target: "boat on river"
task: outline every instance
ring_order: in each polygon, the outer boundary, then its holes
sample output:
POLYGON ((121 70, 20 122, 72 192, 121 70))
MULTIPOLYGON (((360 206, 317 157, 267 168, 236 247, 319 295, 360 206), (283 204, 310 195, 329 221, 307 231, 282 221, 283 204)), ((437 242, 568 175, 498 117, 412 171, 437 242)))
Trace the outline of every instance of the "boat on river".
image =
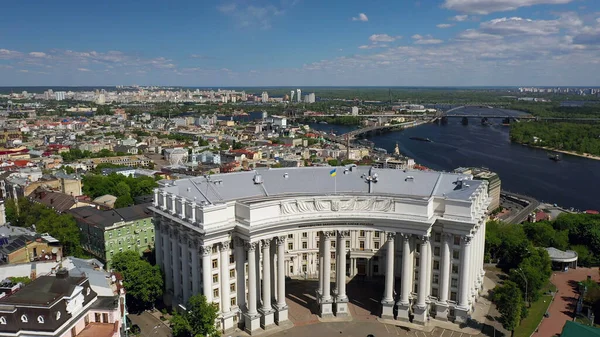
POLYGON ((431 142, 433 141, 428 138, 420 137, 411 137, 408 139, 414 140, 427 142, 431 142))
POLYGON ((559 153, 548 153, 548 158, 553 161, 557 162, 562 160, 562 159, 559 153))

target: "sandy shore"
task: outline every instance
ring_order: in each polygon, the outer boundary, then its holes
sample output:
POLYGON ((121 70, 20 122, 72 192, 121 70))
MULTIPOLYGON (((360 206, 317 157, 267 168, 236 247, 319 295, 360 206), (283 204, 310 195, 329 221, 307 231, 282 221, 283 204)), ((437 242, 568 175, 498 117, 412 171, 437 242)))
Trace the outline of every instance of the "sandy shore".
POLYGON ((516 143, 518 144, 530 147, 535 148, 543 149, 549 151, 561 153, 570 155, 580 157, 596 160, 600 160, 600 156, 590 154, 586 153, 581 154, 573 151, 569 151, 556 149, 548 147, 538 146, 527 144, 516 143))

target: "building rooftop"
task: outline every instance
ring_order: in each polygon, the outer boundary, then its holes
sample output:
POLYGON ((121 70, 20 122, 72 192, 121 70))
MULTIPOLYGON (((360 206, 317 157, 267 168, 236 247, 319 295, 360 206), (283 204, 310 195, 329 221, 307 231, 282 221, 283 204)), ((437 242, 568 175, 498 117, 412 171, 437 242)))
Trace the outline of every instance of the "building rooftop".
POLYGON ((75 276, 70 276, 67 270, 58 271, 56 276, 41 276, 37 278, 24 288, 4 298, 0 299, 0 305, 13 305, 17 304, 28 305, 40 305, 45 306, 49 305, 55 301, 66 296, 70 296, 77 287, 86 279, 85 275, 75 276))
POLYGON ((566 321, 561 334, 559 335, 562 337, 600 337, 600 329, 572 321, 566 321))
POLYGON ((564 262, 572 262, 577 260, 578 258, 578 254, 574 251, 569 250, 565 251, 560 250, 553 247, 548 247, 550 248, 545 248, 547 251, 551 260, 553 261, 564 262))
POLYGON ((79 221, 98 226, 107 227, 122 221, 133 221, 142 219, 152 217, 152 212, 148 209, 149 203, 137 205, 123 208, 107 210, 101 210, 94 207, 85 206, 72 209, 68 211, 70 213, 79 221))
POLYGON ((242 199, 248 199, 294 195, 363 194, 390 195, 412 198, 427 199, 434 196, 467 201, 483 182, 471 180, 472 176, 462 174, 441 172, 386 169, 377 169, 365 166, 349 166, 347 167, 316 167, 261 169, 251 171, 222 174, 172 181, 162 181, 165 190, 197 202, 216 203, 242 199), (331 176, 332 169, 336 169, 336 177, 331 176), (258 178, 262 183, 255 183, 258 178))

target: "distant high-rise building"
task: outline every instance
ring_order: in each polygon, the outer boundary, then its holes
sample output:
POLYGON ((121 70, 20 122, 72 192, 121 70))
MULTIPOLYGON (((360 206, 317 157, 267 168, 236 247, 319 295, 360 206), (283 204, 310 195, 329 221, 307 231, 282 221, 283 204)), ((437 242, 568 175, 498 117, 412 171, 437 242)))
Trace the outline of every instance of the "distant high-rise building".
POLYGON ((96 101, 98 105, 104 105, 105 103, 105 94, 99 94, 96 101))
POLYGON ((351 112, 353 116, 357 116, 359 112, 359 108, 355 106, 353 106, 351 112))
POLYGON ((65 100, 66 92, 62 91, 59 91, 55 92, 55 98, 58 102, 59 101, 65 100))
POLYGON ((293 102, 295 91, 293 90, 291 90, 290 95, 290 97, 289 101, 292 102, 293 102))
POLYGON ((261 98, 263 102, 268 102, 269 100, 269 96, 267 92, 265 91, 263 92, 262 93, 261 98))
POLYGON ((315 103, 315 94, 313 93, 311 93, 304 96, 304 102, 307 103, 315 103))
POLYGON ((297 89, 297 102, 300 103, 302 99, 302 93, 301 89, 297 89))

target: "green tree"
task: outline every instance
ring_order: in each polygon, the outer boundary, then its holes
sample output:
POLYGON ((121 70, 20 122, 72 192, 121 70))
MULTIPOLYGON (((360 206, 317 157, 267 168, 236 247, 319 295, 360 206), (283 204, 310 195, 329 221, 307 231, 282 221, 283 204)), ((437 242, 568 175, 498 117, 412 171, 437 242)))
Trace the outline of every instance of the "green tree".
POLYGON ((186 308, 186 312, 182 315, 175 315, 178 317, 171 321, 171 326, 175 337, 187 337, 210 336, 220 336, 220 331, 215 328, 215 322, 218 317, 218 305, 215 303, 208 303, 206 297, 203 295, 193 295, 188 301, 186 308))
POLYGON ((511 331, 511 335, 514 335, 514 330, 519 326, 520 322, 524 315, 525 309, 522 295, 518 285, 511 281, 506 281, 504 285, 495 288, 493 298, 496 305, 501 315, 500 320, 505 329, 511 331))
POLYGON ((525 257, 516 269, 511 270, 510 275, 510 280, 519 285, 520 289, 523 293, 527 293, 527 297, 526 301, 530 302, 537 300, 540 296, 541 289, 546 285, 552 273, 551 265, 551 261, 547 251, 541 248, 535 249, 532 248, 529 255, 525 257))
POLYGON ((122 274, 124 287, 127 294, 127 300, 133 310, 144 310, 152 307, 154 303, 163 293, 163 280, 161 272, 158 266, 153 266, 148 262, 142 259, 137 252, 131 251, 126 251, 115 254, 112 261, 112 269, 122 274))
POLYGON ((115 208, 119 208, 128 207, 134 205, 134 201, 132 197, 128 194, 124 195, 122 195, 118 197, 117 198, 114 205, 115 208))

